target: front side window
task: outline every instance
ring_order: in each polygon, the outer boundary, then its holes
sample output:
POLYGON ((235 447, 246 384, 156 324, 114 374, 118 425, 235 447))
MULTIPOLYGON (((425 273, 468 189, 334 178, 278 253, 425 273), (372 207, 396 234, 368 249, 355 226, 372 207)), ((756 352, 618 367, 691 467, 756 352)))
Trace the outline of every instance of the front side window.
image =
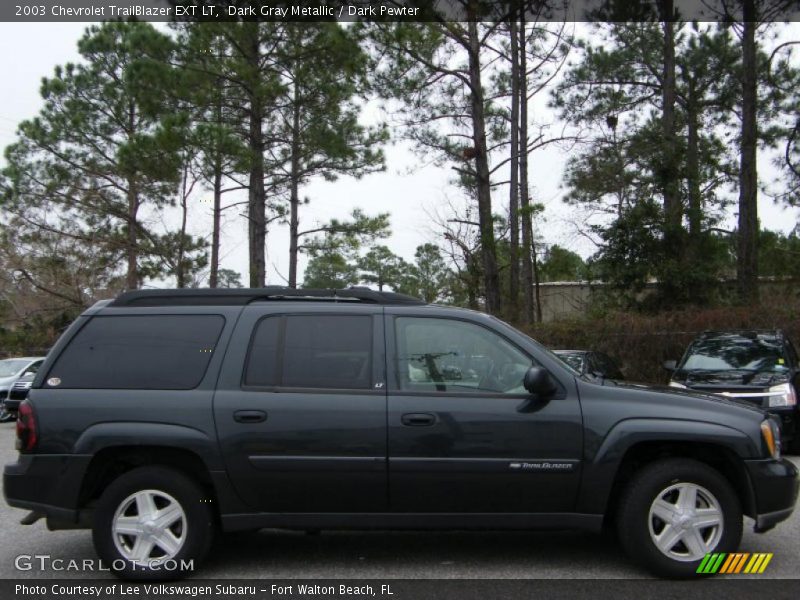
POLYGON ((93 318, 78 332, 58 358, 48 374, 48 381, 59 380, 55 387, 46 382, 47 387, 87 389, 191 389, 197 386, 203 377, 224 324, 224 317, 217 315, 155 315, 151 316, 98 316, 93 318))
POLYGON ((283 317, 275 316, 264 319, 258 324, 254 333, 243 383, 248 386, 359 390, 371 388, 372 372, 372 317, 364 315, 292 315, 283 317))
POLYGON ((533 363, 530 358, 504 338, 485 328, 469 322, 451 319, 401 317, 396 319, 396 331, 398 388, 407 391, 419 391, 524 394, 523 377, 533 363))

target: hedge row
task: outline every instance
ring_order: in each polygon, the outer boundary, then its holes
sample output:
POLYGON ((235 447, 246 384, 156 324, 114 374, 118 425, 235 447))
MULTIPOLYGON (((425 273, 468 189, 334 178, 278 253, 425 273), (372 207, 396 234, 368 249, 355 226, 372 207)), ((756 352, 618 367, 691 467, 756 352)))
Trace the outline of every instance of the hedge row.
POLYGON ((636 313, 611 313, 601 318, 588 318, 539 324, 523 329, 536 340, 554 349, 591 349, 605 352, 619 361, 628 379, 651 383, 666 383, 668 374, 661 365, 666 360, 679 359, 692 339, 702 331, 737 329, 783 329, 797 345, 800 341, 800 303, 793 299, 789 302, 771 299, 756 307, 733 307, 662 312, 656 315, 644 315, 636 313))

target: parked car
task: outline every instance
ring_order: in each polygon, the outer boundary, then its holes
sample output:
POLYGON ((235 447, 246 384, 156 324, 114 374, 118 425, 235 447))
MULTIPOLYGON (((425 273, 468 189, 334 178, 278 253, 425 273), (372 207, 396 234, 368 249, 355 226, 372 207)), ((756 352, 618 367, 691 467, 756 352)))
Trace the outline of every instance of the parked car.
POLYGON ((20 403, 26 398, 35 377, 35 373, 31 372, 26 372, 12 386, 4 403, 4 409, 9 416, 9 420, 16 419, 20 403))
POLYGON ((625 379, 623 372, 615 360, 606 354, 602 352, 582 350, 552 350, 555 354, 580 374, 586 376, 592 376, 604 379, 622 380, 625 379))
POLYGON ((6 399, 11 388, 18 379, 28 372, 35 373, 44 361, 44 357, 19 357, 0 360, 0 422, 6 422, 15 418, 6 409, 6 399))
POLYGON ((690 389, 720 394, 745 401, 764 409, 780 418, 784 443, 789 444, 794 452, 800 452, 800 436, 798 432, 798 412, 797 399, 800 370, 797 353, 790 339, 780 330, 740 330, 707 332, 698 336, 689 346, 680 361, 668 361, 663 365, 672 372, 669 385, 681 389, 690 389))
POLYGON ((718 397, 614 382, 613 386, 577 374, 542 345, 494 317, 474 311, 434 305, 403 295, 365 290, 299 290, 275 287, 262 289, 131 291, 87 309, 60 337, 19 408, 17 462, 5 466, 2 488, 9 505, 30 510, 23 524, 46 518, 49 529, 89 527, 98 556, 119 576, 132 579, 159 579, 184 576, 208 553, 214 530, 293 529, 580 529, 598 532, 612 523, 631 558, 660 576, 692 577, 707 553, 736 551, 742 534, 743 514, 751 517, 759 534, 791 516, 798 493, 798 469, 779 455, 780 424, 761 410, 718 397))

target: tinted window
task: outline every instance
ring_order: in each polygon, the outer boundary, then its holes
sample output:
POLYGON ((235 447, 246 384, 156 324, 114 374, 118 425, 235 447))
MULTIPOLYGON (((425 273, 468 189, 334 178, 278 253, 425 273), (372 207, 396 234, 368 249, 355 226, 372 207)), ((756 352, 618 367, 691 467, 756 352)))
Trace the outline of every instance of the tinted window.
POLYGON ((282 321, 282 317, 270 317, 260 321, 256 328, 251 344, 244 382, 246 385, 263 386, 274 386, 278 384, 278 366, 279 362, 278 349, 279 338, 282 321))
POLYGON ((254 334, 244 380, 245 385, 335 389, 371 389, 372 357, 372 316, 331 315, 298 315, 270 317, 261 321, 254 334))
POLYGON ((789 367, 793 368, 797 366, 798 360, 797 353, 795 348, 791 341, 787 340, 786 345, 788 356, 790 363, 789 367))
POLYGON ((348 389, 367 389, 371 387, 372 318, 368 316, 319 316, 290 316, 286 318, 286 326, 282 376, 282 386, 297 387, 348 389))
POLYGON ((155 316, 135 316, 93 317, 75 336, 49 372, 48 379, 55 377, 61 379, 60 388, 175 389, 191 389, 199 384, 204 375, 225 320, 219 315, 159 315, 155 316))
POLYGON ((679 367, 684 370, 727 370, 772 371, 780 372, 788 370, 782 344, 774 335, 764 334, 736 334, 732 333, 697 340, 688 349, 683 364, 679 367))
POLYGON ((613 379, 622 379, 622 374, 620 368, 612 358, 602 353, 595 353, 595 358, 597 373, 606 378, 613 379))
POLYGON ((398 384, 400 389, 411 391, 525 393, 522 379, 532 363, 531 359, 502 337, 483 327, 460 320, 425 318, 396 318, 398 384))
POLYGON ((36 374, 43 363, 43 361, 37 361, 28 366, 25 370, 25 374, 30 373, 36 374))
POLYGON ((555 355, 573 369, 579 373, 583 373, 585 355, 582 353, 574 353, 556 352, 555 355))

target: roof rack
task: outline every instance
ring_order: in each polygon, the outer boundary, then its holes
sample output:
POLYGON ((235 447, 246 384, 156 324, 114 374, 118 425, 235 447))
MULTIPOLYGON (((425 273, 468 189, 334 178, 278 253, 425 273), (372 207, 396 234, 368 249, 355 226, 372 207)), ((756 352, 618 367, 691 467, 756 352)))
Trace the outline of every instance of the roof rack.
POLYGON ((297 289, 280 286, 270 286, 263 288, 251 288, 215 289, 209 288, 193 289, 158 289, 136 290, 122 293, 109 305, 114 307, 181 306, 197 306, 244 305, 257 301, 297 300, 302 301, 370 303, 388 305, 419 305, 426 304, 423 300, 399 293, 375 291, 364 287, 353 287, 345 289, 297 289))

